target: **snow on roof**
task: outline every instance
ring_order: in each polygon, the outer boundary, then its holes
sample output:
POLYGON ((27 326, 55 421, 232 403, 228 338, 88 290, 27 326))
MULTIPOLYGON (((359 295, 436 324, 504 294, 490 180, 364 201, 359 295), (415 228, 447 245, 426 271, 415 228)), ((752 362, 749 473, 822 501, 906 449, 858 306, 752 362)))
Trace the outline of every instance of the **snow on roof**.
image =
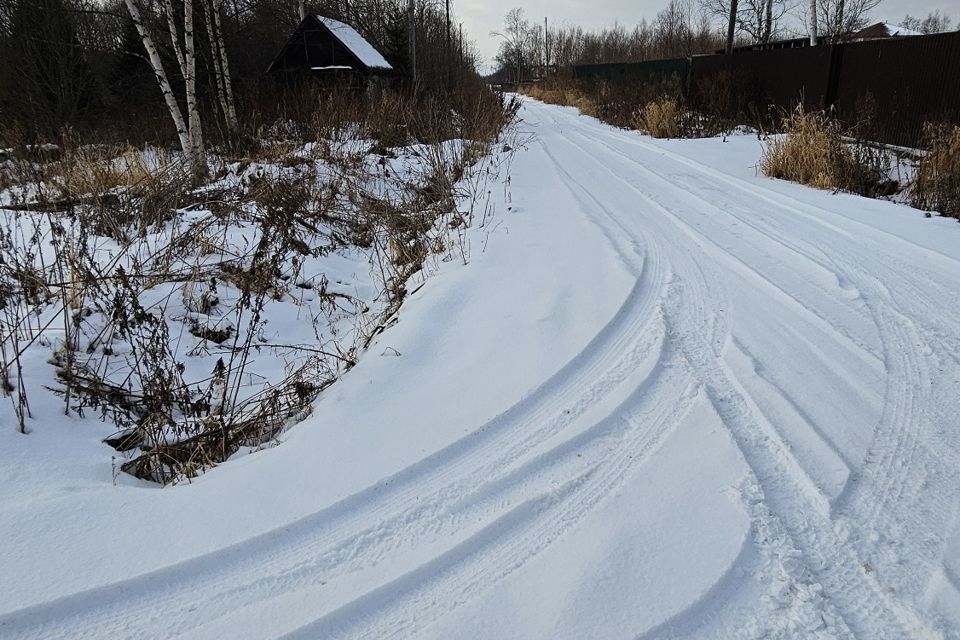
POLYGON ((316 71, 326 71, 343 70, 347 70, 351 71, 354 69, 352 67, 344 65, 332 65, 328 66, 317 66, 311 67, 311 70, 316 71))
POLYGON ((320 21, 334 34, 336 38, 354 54, 363 64, 372 69, 379 69, 392 70, 392 66, 387 61, 370 43, 351 26, 342 22, 326 17, 317 15, 316 18, 320 21))
POLYGON ((922 33, 905 27, 904 26, 886 22, 882 23, 887 31, 887 32, 891 37, 896 36, 916 36, 923 35, 922 33))
POLYGON ((868 40, 895 37, 915 36, 924 35, 919 32, 907 28, 901 25, 887 22, 879 22, 868 26, 852 34, 852 40, 868 40))

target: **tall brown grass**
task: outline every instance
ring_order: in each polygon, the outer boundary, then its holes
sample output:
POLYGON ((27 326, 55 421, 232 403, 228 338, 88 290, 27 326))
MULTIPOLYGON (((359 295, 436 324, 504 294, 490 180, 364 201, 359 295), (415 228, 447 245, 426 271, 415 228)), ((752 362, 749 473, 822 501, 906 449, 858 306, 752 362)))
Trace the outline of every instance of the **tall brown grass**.
POLYGON ((678 138, 681 134, 681 126, 682 110, 677 100, 665 96, 648 103, 635 114, 635 127, 655 138, 678 138))
POLYGON ((783 120, 784 135, 770 138, 761 160, 761 167, 765 175, 791 181, 821 189, 848 191, 871 197, 889 194, 891 186, 887 176, 888 159, 884 150, 859 143, 853 145, 846 143, 844 126, 825 112, 807 112, 801 104, 783 120))
POLYGON ((930 149, 919 163, 912 194, 912 201, 915 207, 939 212, 943 215, 960 219, 960 125, 928 124, 925 129, 926 139, 930 149))
POLYGON ((844 166, 853 162, 852 155, 843 143, 841 125, 823 113, 805 111, 801 105, 784 121, 785 136, 771 139, 760 162, 764 174, 770 177, 789 180, 821 189, 841 189, 844 185, 844 166))

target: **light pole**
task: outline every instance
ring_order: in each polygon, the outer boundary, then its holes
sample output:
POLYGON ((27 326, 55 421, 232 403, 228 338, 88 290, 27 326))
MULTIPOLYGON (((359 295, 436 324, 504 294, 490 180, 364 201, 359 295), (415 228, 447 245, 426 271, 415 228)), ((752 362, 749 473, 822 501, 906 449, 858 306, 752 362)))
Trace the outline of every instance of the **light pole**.
POLYGON ((544 16, 544 62, 543 77, 545 80, 548 75, 550 63, 550 46, 548 22, 548 18, 544 16))
MULTIPOLYGON (((408 23, 411 63, 413 74, 414 86, 418 84, 419 76, 417 68, 417 60, 416 37, 417 26, 416 11, 416 0, 408 0, 409 24, 408 23)), ((449 89, 450 78, 451 56, 451 17, 450 0, 445 0, 445 18, 446 22, 445 55, 446 60, 445 67, 446 83, 449 89)), ((423 6, 433 5, 440 0, 427 0, 423 6)))
POLYGON ((446 62, 445 66, 446 74, 446 82, 447 88, 449 91, 451 84, 451 29, 450 6, 450 0, 446 0, 446 62))
POLYGON ((408 35, 409 53, 411 61, 411 67, 414 89, 415 92, 418 81, 417 60, 416 37, 416 11, 415 0, 408 0, 408 35))

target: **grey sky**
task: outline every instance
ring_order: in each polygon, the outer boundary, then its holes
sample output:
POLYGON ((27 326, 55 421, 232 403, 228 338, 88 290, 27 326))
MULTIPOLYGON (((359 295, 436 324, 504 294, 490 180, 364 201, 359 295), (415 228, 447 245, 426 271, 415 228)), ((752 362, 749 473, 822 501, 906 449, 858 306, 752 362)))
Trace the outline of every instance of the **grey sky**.
MULTIPOLYGON (((451 0, 459 20, 464 22, 464 28, 478 45, 485 61, 489 62, 497 52, 498 40, 489 35, 490 31, 502 29, 504 14, 513 7, 522 7, 530 20, 542 21, 544 16, 549 17, 551 24, 580 25, 586 28, 598 28, 619 22, 627 26, 633 26, 645 17, 649 20, 667 4, 667 0, 451 0)), ((936 9, 949 16, 957 23, 960 13, 956 0, 883 0, 880 5, 872 14, 875 19, 895 22, 907 14, 924 16, 936 9)))

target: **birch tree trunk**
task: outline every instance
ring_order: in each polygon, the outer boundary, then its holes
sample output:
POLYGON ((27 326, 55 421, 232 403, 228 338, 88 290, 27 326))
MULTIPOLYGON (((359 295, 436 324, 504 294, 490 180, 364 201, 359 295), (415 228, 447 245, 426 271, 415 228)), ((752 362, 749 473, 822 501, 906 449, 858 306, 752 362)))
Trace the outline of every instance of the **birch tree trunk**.
POLYGON ((196 56, 195 49, 193 0, 184 0, 184 50, 185 64, 184 75, 188 116, 189 138, 190 138, 192 167, 195 179, 205 177, 208 173, 196 88, 196 56))
POLYGON ((146 51, 152 68, 176 129, 181 148, 188 161, 193 165, 195 161, 192 155, 193 149, 188 128, 176 98, 174 94, 156 46, 150 33, 145 27, 139 7, 135 0, 125 0, 125 4, 146 51))
POLYGON ((232 133, 236 133, 239 127, 237 118, 228 57, 224 41, 220 14, 222 7, 222 0, 211 0, 213 15, 213 24, 216 36, 215 40, 217 55, 219 62, 219 73, 223 86, 226 102, 226 110, 225 114, 228 130, 232 133))
POLYGON ((225 90, 222 79, 222 67, 219 56, 219 48, 215 45, 216 37, 212 18, 213 4, 212 0, 201 0, 203 6, 206 30, 210 47, 210 51, 218 103, 225 122, 229 119, 227 113, 228 109, 225 90))
POLYGON ((809 0, 809 5, 808 9, 809 15, 809 20, 810 42, 811 46, 817 46, 818 42, 818 27, 817 4, 817 0, 809 0))
POLYGON ((167 19, 167 23, 173 49, 175 55, 180 69, 183 70, 186 65, 183 50, 180 44, 178 29, 177 29, 171 0, 164 0, 163 5, 163 9, 167 19))

